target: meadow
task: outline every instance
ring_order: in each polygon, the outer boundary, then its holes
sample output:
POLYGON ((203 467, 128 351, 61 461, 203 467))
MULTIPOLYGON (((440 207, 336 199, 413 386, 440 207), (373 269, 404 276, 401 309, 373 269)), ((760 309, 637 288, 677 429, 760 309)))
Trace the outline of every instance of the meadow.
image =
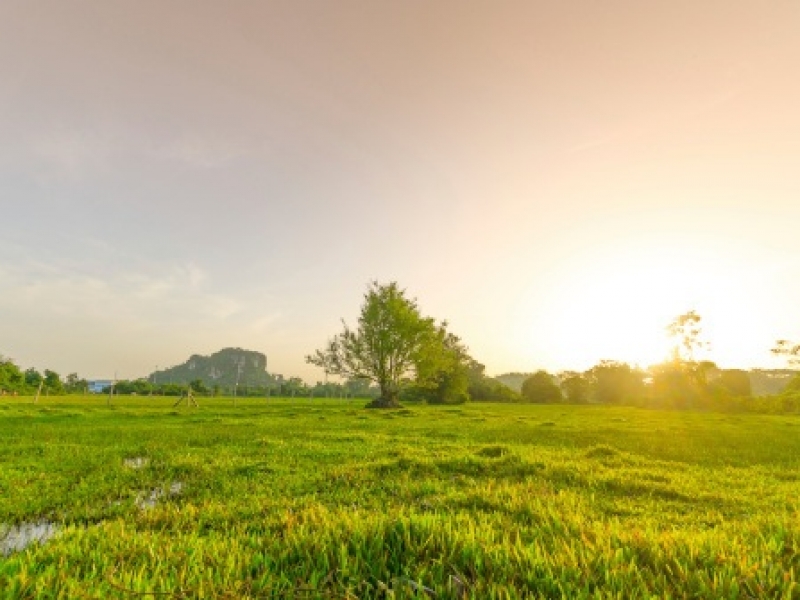
POLYGON ((740 415, 601 406, 471 404, 453 407, 420 405, 392 411, 364 410, 365 401, 264 399, 199 399, 199 408, 173 407, 174 398, 117 397, 109 408, 104 397, 67 397, 0 399, 0 533, 22 524, 51 524, 58 531, 51 540, 0 556, 0 598, 740 598, 800 598, 797 581, 800 559, 800 418, 793 416, 740 415))

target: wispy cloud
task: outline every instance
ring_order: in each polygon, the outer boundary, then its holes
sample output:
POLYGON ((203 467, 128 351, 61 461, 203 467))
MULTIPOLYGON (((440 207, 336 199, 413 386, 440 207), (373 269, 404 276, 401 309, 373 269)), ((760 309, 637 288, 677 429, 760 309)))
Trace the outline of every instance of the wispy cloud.
POLYGON ((239 301, 217 293, 206 286, 208 274, 194 263, 172 265, 163 275, 126 272, 110 275, 81 273, 69 267, 31 260, 24 263, 4 268, 0 273, 0 287, 5 291, 0 297, 0 308, 25 307, 26 312, 79 317, 90 317, 99 321, 111 321, 124 318, 128 322, 159 322, 164 314, 171 318, 182 314, 187 318, 200 315, 204 318, 226 319, 238 311, 239 301))

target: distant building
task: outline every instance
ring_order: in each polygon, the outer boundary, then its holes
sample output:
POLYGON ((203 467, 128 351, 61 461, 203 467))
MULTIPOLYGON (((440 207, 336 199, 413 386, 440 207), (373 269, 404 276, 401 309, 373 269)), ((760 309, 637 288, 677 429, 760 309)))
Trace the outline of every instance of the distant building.
POLYGON ((113 384, 113 380, 89 380, 87 383, 87 388, 89 393, 107 393, 113 384))

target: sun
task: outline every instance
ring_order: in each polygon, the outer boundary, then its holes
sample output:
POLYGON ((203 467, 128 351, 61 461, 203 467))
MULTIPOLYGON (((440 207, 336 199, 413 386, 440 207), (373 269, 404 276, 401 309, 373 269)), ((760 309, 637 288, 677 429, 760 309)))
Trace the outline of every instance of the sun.
POLYGON ((662 361, 669 353, 671 346, 665 327, 683 308, 684 303, 675 293, 669 294, 663 283, 663 271, 642 270, 632 271, 628 269, 605 268, 578 274, 574 283, 581 282, 567 293, 567 297, 554 312, 548 336, 554 341, 553 350, 563 360, 571 364, 592 365, 603 359, 617 360, 644 366, 662 361), (580 293, 575 287, 586 288, 587 283, 592 293, 580 293))
POLYGON ((677 316, 690 310, 711 311, 716 317, 733 318, 730 299, 741 292, 730 285, 737 275, 718 262, 713 268, 697 257, 703 254, 690 247, 676 250, 674 246, 664 247, 652 244, 639 244, 577 258, 549 278, 545 287, 540 280, 528 300, 535 307, 518 341, 521 347, 526 345, 534 363, 581 369, 588 368, 603 359, 623 361, 643 367, 661 362, 669 357, 676 341, 669 338, 666 328, 677 316), (548 291, 542 299, 542 288, 548 291))

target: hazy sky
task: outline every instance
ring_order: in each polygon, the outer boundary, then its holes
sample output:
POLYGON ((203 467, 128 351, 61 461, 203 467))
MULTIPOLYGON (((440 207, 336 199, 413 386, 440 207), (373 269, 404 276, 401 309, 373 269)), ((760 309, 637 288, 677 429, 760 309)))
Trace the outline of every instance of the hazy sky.
POLYGON ((206 2, 2 1, 0 14, 0 352, 22 365, 97 376, 136 377, 230 345, 266 352, 271 370, 316 381, 322 376, 302 359, 340 329, 340 317, 353 322, 369 280, 398 280, 431 316, 446 319, 490 372, 588 367, 604 357, 648 364, 665 354, 664 327, 677 315, 694 308, 702 315, 711 358, 723 366, 775 365, 768 352, 777 337, 800 338, 800 2, 792 1, 590 1, 206 2))

